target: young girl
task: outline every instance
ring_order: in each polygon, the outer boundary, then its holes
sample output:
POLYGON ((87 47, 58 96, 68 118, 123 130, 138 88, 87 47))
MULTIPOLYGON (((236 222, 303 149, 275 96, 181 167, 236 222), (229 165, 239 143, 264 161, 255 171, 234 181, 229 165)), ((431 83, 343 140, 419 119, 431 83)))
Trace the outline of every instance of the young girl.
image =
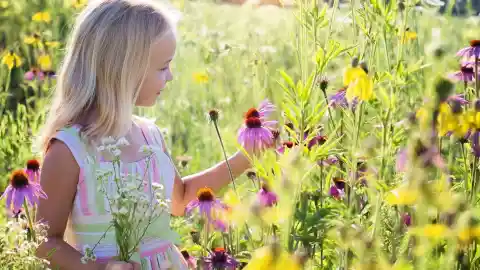
MULTIPOLYGON (((38 250, 38 256, 49 259, 52 269, 188 269, 186 262, 174 244, 177 239, 169 224, 170 215, 165 215, 148 231, 149 238, 142 243, 138 252, 139 261, 130 263, 116 262, 111 258, 116 255, 115 237, 108 233, 95 249, 97 261, 84 264, 81 260, 85 246, 93 247, 101 237, 111 221, 103 195, 97 188, 97 180, 88 171, 89 162, 84 162, 88 154, 94 154, 103 158, 101 162, 107 164, 112 160, 95 150, 101 139, 108 136, 125 137, 130 144, 122 149, 121 156, 122 166, 134 173, 146 167, 146 157, 139 150, 144 144, 158 146, 150 167, 151 182, 159 182, 164 185, 167 198, 171 199, 171 213, 178 216, 183 215, 186 205, 195 198, 197 190, 206 186, 216 191, 227 185, 230 181, 228 169, 225 162, 197 174, 181 178, 167 153, 164 141, 156 124, 132 115, 134 106, 153 106, 168 81, 172 80, 172 74, 169 66, 174 56, 176 45, 173 25, 164 13, 152 3, 129 0, 104 0, 90 3, 77 18, 59 74, 53 102, 41 136, 44 157, 41 175, 41 186, 49 198, 40 201, 36 216, 38 221, 49 223, 48 240, 38 250)), ((241 151, 229 158, 234 177, 238 177, 251 165, 241 151)))

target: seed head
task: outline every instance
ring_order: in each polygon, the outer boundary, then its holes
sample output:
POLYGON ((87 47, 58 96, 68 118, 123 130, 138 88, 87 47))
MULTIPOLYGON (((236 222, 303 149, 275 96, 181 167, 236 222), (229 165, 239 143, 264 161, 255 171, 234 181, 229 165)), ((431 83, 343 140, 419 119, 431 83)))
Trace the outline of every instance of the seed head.
POLYGON ((208 112, 209 118, 212 122, 217 122, 219 117, 219 110, 215 109, 212 109, 208 112))

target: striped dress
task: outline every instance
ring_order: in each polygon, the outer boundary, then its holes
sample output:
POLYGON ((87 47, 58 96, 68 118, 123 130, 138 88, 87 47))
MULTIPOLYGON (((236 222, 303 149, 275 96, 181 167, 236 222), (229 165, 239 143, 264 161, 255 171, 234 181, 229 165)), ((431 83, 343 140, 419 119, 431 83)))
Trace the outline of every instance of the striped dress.
MULTIPOLYGON (((114 229, 110 227, 112 216, 108 213, 109 205, 105 195, 96 188, 99 184, 95 176, 95 168, 87 159, 87 145, 79 133, 80 127, 76 125, 59 130, 54 138, 63 141, 71 151, 80 168, 80 174, 73 206, 66 233, 66 242, 83 254, 87 247, 92 248, 102 238, 94 251, 97 261, 107 261, 117 254, 114 229), (105 235, 103 233, 109 229, 105 235)), ((140 262, 143 270, 170 269, 179 270, 188 269, 186 262, 175 245, 179 242, 179 236, 170 228, 170 214, 164 212, 149 228, 141 242, 139 249, 131 259, 140 262)), ((121 162, 122 173, 141 173, 148 170, 147 179, 150 189, 145 188, 146 192, 151 191, 151 183, 158 183, 164 186, 165 197, 170 199, 173 189, 175 170, 173 163, 164 150, 160 131, 154 123, 143 120, 138 122, 147 144, 153 149, 154 154, 152 158, 146 158, 133 162, 121 162), (150 164, 146 165, 149 159, 150 164)), ((112 168, 112 163, 106 160, 94 163, 102 169, 112 168)), ((92 151, 88 151, 89 155, 92 156, 92 151)), ((114 180, 108 179, 112 184, 114 180)), ((99 156, 98 152, 93 155, 99 156)))

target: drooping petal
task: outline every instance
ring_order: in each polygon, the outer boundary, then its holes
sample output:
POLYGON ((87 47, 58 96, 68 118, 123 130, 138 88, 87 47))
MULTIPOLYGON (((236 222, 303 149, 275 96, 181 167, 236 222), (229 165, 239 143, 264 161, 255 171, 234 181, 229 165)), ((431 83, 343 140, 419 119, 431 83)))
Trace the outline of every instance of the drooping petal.
POLYGON ((199 206, 199 202, 197 198, 196 200, 194 200, 188 203, 186 207, 185 212, 188 214, 195 208, 199 206))
POLYGON ((13 196, 13 187, 9 185, 5 191, 0 198, 1 200, 4 197, 6 197, 6 207, 8 210, 11 206, 11 204, 13 196))
POLYGON ((25 195, 23 189, 14 189, 13 198, 13 211, 16 212, 21 209, 22 206, 25 198, 25 195))

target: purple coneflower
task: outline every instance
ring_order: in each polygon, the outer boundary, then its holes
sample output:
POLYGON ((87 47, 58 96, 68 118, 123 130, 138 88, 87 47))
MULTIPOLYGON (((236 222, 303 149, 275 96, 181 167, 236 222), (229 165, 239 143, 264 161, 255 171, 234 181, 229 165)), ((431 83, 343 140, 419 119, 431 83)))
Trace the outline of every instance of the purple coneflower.
POLYGON ((261 206, 266 207, 271 207, 276 204, 278 199, 277 194, 271 191, 267 184, 263 183, 261 188, 257 195, 258 197, 258 202, 259 200, 261 206))
POLYGON ((24 74, 24 79, 30 81, 37 79, 35 80, 42 80, 45 78, 45 74, 40 70, 37 68, 34 67, 32 68, 24 74))
POLYGON ((258 110, 260 119, 263 121, 267 121, 265 120, 276 110, 276 106, 273 104, 267 99, 266 99, 260 103, 258 110))
POLYGON ((480 58, 480 40, 471 40, 470 42, 470 46, 468 47, 466 47, 458 51, 456 55, 468 58, 474 57, 475 58, 480 58))
POLYGON ((465 105, 469 103, 469 101, 465 99, 464 94, 456 94, 452 95, 447 98, 447 102, 455 102, 460 104, 461 105, 465 105))
POLYGON ((330 188, 329 193, 330 197, 331 196, 335 198, 335 199, 339 199, 343 197, 345 193, 344 194, 345 186, 345 181, 342 179, 338 177, 333 178, 333 184, 330 188))
POLYGON ((480 157, 480 130, 475 130, 472 134, 470 138, 471 142, 472 152, 475 157, 480 157))
POLYGON ((467 64, 462 64, 459 71, 453 73, 449 75, 450 78, 454 80, 461 81, 465 82, 465 83, 473 81, 475 78, 474 69, 473 65, 467 64))
POLYGON ((23 169, 13 171, 10 180, 10 184, 7 188, 4 193, 0 198, 0 199, 6 196, 6 208, 11 208, 15 214, 21 209, 25 200, 29 205, 33 206, 39 202, 39 197, 46 199, 47 195, 43 191, 38 183, 31 182, 23 169))
POLYGON ((309 141, 307 146, 309 150, 315 146, 318 145, 320 146, 324 144, 327 140, 327 136, 318 135, 314 137, 309 141))
POLYGON ((208 270, 224 269, 227 270, 234 270, 238 264, 238 263, 231 255, 226 252, 224 248, 215 248, 213 252, 210 252, 210 256, 203 258, 203 262, 204 266, 203 269, 208 270))
MULTIPOLYGON (((346 88, 342 88, 339 90, 334 94, 329 97, 329 106, 335 108, 348 108, 349 104, 346 98, 346 88)), ((358 103, 358 99, 359 98, 355 97, 351 104, 352 110, 355 110, 356 106, 358 103)))
POLYGON ((194 209, 198 207, 200 215, 203 217, 206 217, 209 223, 212 223, 213 220, 212 215, 213 210, 223 210, 227 208, 227 206, 219 200, 215 198, 215 196, 212 189, 206 187, 204 188, 200 188, 197 194, 197 198, 189 203, 186 207, 186 214, 190 213, 194 209))
POLYGON ((407 227, 411 225, 411 221, 412 219, 409 213, 404 213, 402 217, 402 218, 404 225, 408 226, 407 227))
POLYGON ((187 263, 188 267, 193 270, 196 269, 197 269, 197 262, 195 258, 189 254, 187 250, 182 250, 181 252, 183 256, 183 257, 187 263))
POLYGON ((273 127, 276 123, 276 121, 262 121, 259 111, 255 108, 251 108, 245 115, 245 125, 239 130, 238 135, 238 142, 248 149, 261 150, 268 148, 274 144, 274 138, 272 132, 268 127, 273 127))
POLYGON ((33 159, 27 161, 26 169, 25 171, 27 175, 29 180, 33 182, 38 183, 40 179, 40 164, 38 160, 33 159))
POLYGON ((338 163, 339 160, 338 159, 336 156, 330 155, 325 159, 321 159, 317 161, 317 163, 320 167, 322 165, 325 166, 330 166, 338 163))
MULTIPOLYGON (((428 148, 420 142, 418 142, 415 148, 415 156, 422 162, 422 166, 427 167, 434 166, 440 169, 445 169, 445 162, 441 156, 439 151, 434 145, 428 148)), ((397 157, 396 170, 399 172, 406 170, 406 166, 408 159, 408 154, 407 149, 403 149, 398 152, 397 157)))
POLYGON ((287 142, 283 142, 281 146, 277 148, 277 152, 280 154, 284 154, 286 149, 288 148, 289 149, 293 148, 294 144, 295 145, 294 143, 290 141, 285 141, 287 142))

